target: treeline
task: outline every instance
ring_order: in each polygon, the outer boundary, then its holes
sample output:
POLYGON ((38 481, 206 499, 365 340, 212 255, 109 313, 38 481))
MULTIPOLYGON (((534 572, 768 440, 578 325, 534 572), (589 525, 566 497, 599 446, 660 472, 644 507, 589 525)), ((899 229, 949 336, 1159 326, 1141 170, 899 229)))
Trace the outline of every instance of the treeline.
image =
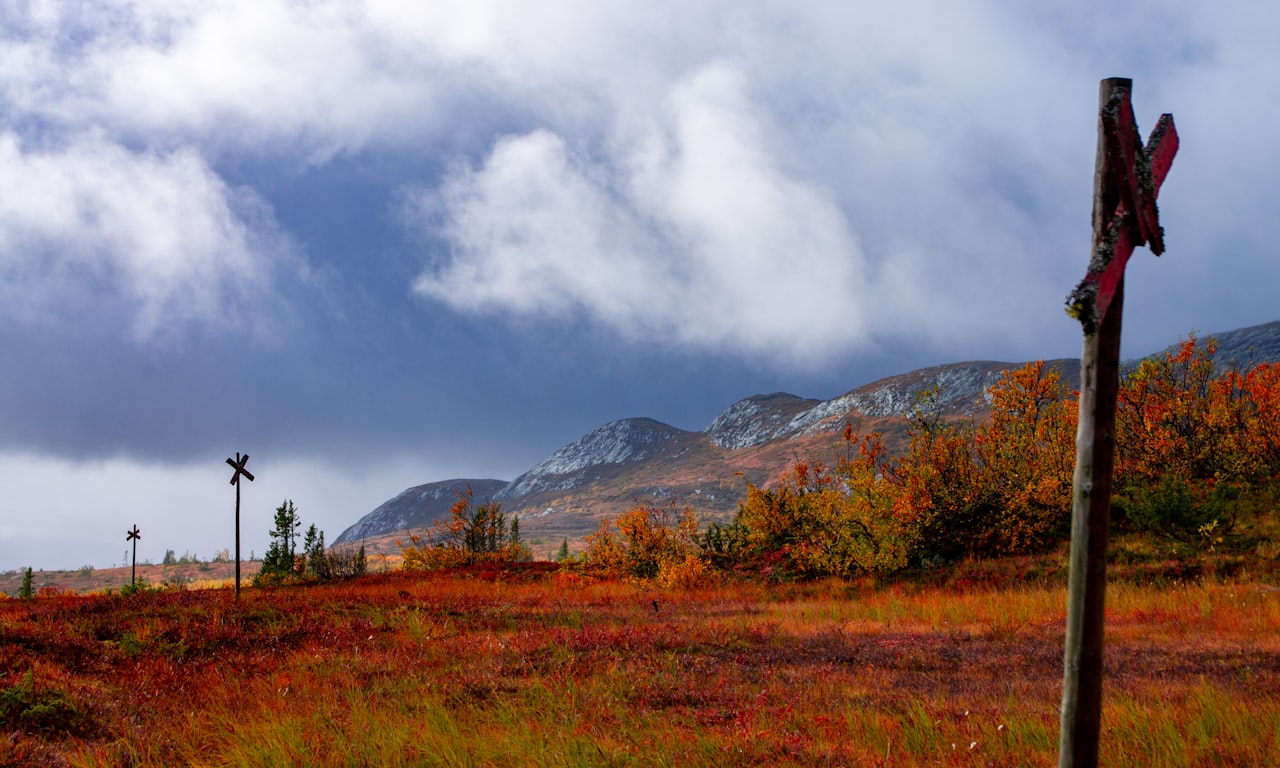
MULTIPOLYGON (((699 532, 692 510, 641 504, 589 536, 584 561, 607 572, 673 584, 696 582, 718 569, 782 569, 800 575, 850 575, 887 572, 963 558, 1042 552, 1069 538, 1077 399, 1057 370, 1038 361, 1008 372, 989 391, 991 417, 979 423, 943 419, 931 405, 938 392, 925 392, 910 418, 909 443, 902 455, 890 455, 880 434, 859 435, 846 427, 843 449, 830 465, 814 460, 798 460, 784 479, 765 489, 751 484, 734 520, 699 532)), ((1274 496, 1280 476, 1280 364, 1263 364, 1246 371, 1216 367, 1214 341, 1199 343, 1193 335, 1171 351, 1142 362, 1123 379, 1118 404, 1112 524, 1161 536, 1195 551, 1233 545, 1242 511, 1274 496)))

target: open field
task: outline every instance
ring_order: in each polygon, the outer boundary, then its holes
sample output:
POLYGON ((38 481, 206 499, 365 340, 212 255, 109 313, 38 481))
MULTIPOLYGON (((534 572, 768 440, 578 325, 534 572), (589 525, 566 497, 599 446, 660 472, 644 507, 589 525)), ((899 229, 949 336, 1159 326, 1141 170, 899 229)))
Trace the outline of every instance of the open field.
MULTIPOLYGON (((0 601, 0 765, 149 766, 814 765, 1046 765, 1055 762, 1065 596, 1060 586, 1033 582, 1003 590, 873 584, 737 585, 687 592, 663 592, 534 564, 514 571, 432 575, 389 573, 340 584, 246 591, 237 605, 227 590, 165 591, 130 596, 75 596, 0 601)), ((1107 765, 1175 766, 1280 764, 1280 593, 1252 582, 1155 586, 1116 585, 1110 593, 1103 753, 1107 765)))

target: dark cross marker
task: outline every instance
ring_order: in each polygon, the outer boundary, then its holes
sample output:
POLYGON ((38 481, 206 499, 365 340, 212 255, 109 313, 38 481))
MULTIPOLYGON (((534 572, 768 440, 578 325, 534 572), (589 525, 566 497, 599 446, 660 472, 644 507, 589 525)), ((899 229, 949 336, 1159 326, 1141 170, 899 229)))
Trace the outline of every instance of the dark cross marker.
POLYGON ((133 549, 131 573, 131 585, 136 585, 136 552, 137 542, 140 538, 140 531, 135 523, 132 529, 127 531, 127 542, 131 541, 133 544, 133 549))
POLYGON ((244 467, 250 455, 237 453, 235 459, 227 458, 226 463, 232 467, 234 471, 229 483, 236 486, 235 525, 235 554, 236 558, 235 571, 235 583, 234 596, 237 601, 240 594, 241 557, 240 552, 240 480, 242 476, 250 481, 254 481, 254 475, 244 467))
POLYGON ((1180 144, 1171 114, 1163 114, 1145 146, 1141 143, 1130 100, 1131 79, 1112 78, 1101 81, 1093 213, 1093 250, 1085 278, 1067 299, 1068 312, 1081 322, 1084 335, 1073 495, 1071 544, 1059 760, 1060 768, 1094 767, 1098 764, 1103 658, 1104 595, 1118 387, 1125 266, 1135 247, 1145 244, 1158 256, 1165 249, 1155 200, 1180 144))

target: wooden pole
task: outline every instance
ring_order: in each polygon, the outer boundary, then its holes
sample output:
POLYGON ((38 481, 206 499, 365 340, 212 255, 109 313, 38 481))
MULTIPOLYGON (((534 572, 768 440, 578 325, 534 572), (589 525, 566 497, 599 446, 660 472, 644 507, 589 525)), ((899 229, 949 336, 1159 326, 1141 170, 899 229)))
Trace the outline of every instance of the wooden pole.
POLYGON ((230 481, 236 488, 235 519, 235 578, 234 599, 238 601, 240 593, 241 556, 240 551, 240 502, 242 478, 246 478, 250 481, 254 481, 254 475, 245 468, 249 457, 247 453, 242 456, 238 451, 234 459, 230 458, 226 459, 226 463, 233 468, 233 475, 230 481))
MULTIPOLYGON (((1115 415, 1119 384, 1120 343, 1123 302, 1123 280, 1121 276, 1110 304, 1094 332, 1085 334, 1082 361, 1076 464, 1073 485, 1072 530, 1059 759, 1059 768, 1091 768, 1097 765, 1101 718, 1104 609, 1109 517, 1115 442, 1115 415)), ((1100 118, 1095 173, 1092 223, 1094 253, 1103 245, 1113 211, 1120 203, 1100 118)), ((1100 112, 1117 93, 1128 93, 1132 84, 1128 78, 1103 79, 1100 89, 1100 112)))
POLYGON ((241 483, 238 473, 235 479, 236 492, 235 513, 235 548, 236 554, 234 599, 238 601, 240 594, 241 566, 240 533, 240 491, 241 483))
POLYGON ((132 554, 131 577, 130 587, 136 587, 136 552, 137 542, 140 538, 140 531, 135 523, 131 529, 126 532, 127 541, 132 541, 132 554))

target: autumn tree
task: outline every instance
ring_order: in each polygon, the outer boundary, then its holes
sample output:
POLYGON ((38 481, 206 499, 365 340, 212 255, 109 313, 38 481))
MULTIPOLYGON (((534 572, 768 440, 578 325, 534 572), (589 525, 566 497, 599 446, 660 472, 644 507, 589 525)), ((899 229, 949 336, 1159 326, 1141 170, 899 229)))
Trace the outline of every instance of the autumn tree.
POLYGON ((641 502, 615 519, 603 521, 596 533, 586 536, 587 548, 583 556, 586 565, 610 574, 639 579, 653 579, 667 586, 694 586, 704 582, 710 573, 710 569, 697 544, 698 524, 692 508, 679 506, 673 497, 665 507, 641 502))
POLYGON ((1231 534, 1241 498, 1256 489, 1274 484, 1280 466, 1280 372, 1274 364, 1259 365, 1244 373, 1234 369, 1222 370, 1215 360, 1217 345, 1212 338, 1201 342, 1192 334, 1175 348, 1141 362, 1123 381, 1117 406, 1117 508, 1130 525, 1190 544, 1214 543, 1231 534))
POLYGON ((1238 423, 1228 437, 1232 442, 1230 449, 1237 463, 1233 468, 1238 476, 1246 477, 1259 484, 1270 484, 1280 480, 1280 363, 1258 364, 1245 373, 1233 370, 1227 372, 1219 386, 1239 395, 1243 403, 1233 414, 1238 423))
POLYGON ((761 571, 779 567, 798 576, 849 576, 860 573, 892 571, 903 567, 913 546, 915 531, 895 513, 894 506, 902 491, 880 434, 855 436, 851 427, 845 428, 845 449, 830 469, 819 462, 796 461, 782 480, 766 488, 751 484, 734 520, 726 526, 710 526, 698 541, 714 562, 761 571))
POLYGON ((517 562, 530 559, 528 548, 520 541, 518 515, 508 519, 499 502, 491 501, 477 504, 469 484, 464 491, 459 493, 447 519, 435 521, 426 534, 412 534, 408 544, 398 540, 404 558, 403 567, 408 570, 427 570, 439 568, 464 566, 482 562, 517 562))
POLYGON ((996 506, 987 541, 993 552, 1012 553, 1039 550, 1069 536, 1077 403, 1063 382, 1060 371, 1039 360, 1008 371, 988 390, 992 411, 989 421, 975 430, 975 449, 981 468, 981 482, 992 490, 996 506))

